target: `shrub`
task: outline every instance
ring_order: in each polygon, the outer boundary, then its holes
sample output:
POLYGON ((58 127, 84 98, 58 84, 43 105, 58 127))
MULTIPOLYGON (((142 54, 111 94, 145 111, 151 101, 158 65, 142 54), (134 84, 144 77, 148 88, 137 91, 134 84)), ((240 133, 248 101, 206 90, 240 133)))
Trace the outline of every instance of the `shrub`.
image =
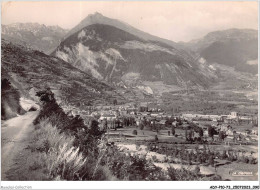
POLYGON ((12 86, 8 79, 2 79, 1 82, 1 119, 4 120, 17 116, 17 114, 24 114, 25 112, 25 111, 20 105, 20 101, 19 103, 20 98, 20 94, 18 90, 12 86))
POLYGON ((147 161, 146 156, 132 155, 134 156, 124 154, 124 153, 118 151, 118 148, 115 146, 111 146, 106 150, 105 157, 104 157, 102 162, 111 170, 113 175, 117 177, 117 179, 122 180, 164 180, 166 179, 165 174, 161 171, 162 170, 154 165, 153 165, 151 161, 147 161))
POLYGON ((211 181, 221 181, 222 180, 221 176, 217 175, 212 175, 214 176, 210 176, 208 180, 211 181))
POLYGON ((255 158, 249 158, 249 163, 252 164, 257 164, 257 159, 255 158))
POLYGON ((144 128, 144 124, 141 123, 140 126, 140 130, 143 130, 144 128))
POLYGON ((195 181, 199 180, 199 177, 194 173, 196 172, 193 172, 184 168, 180 169, 176 169, 172 167, 169 167, 168 170, 168 174, 171 180, 176 181, 195 181))
POLYGON ((248 157, 246 156, 244 156, 242 161, 245 163, 248 163, 249 161, 248 157))
POLYGON ((223 152, 221 156, 221 159, 226 159, 227 157, 227 155, 226 150, 223 150, 223 152))
POLYGON ((200 174, 200 167, 197 165, 194 170, 195 174, 198 175, 200 174))
POLYGON ((137 130, 133 130, 132 134, 135 135, 137 135, 137 133, 138 135, 137 130))
POLYGON ((173 125, 172 128, 172 135, 175 135, 175 129, 173 125))

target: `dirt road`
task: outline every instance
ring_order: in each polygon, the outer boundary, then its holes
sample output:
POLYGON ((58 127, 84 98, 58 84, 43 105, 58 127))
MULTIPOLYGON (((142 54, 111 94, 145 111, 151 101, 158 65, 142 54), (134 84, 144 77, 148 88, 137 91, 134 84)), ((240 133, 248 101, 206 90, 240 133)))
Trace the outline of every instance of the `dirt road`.
POLYGON ((24 153, 23 152, 24 148, 26 148, 28 144, 28 137, 29 133, 33 130, 33 125, 32 123, 38 114, 38 110, 34 112, 29 112, 24 115, 13 118, 6 121, 2 121, 1 132, 1 179, 4 180, 8 180, 6 176, 6 172, 15 164, 14 158, 24 153))

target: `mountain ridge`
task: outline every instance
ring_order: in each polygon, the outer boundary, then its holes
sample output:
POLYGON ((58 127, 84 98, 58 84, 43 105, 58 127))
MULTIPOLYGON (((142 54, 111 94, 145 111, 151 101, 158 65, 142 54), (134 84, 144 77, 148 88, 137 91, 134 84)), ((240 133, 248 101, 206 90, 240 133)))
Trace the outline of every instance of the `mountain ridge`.
POLYGON ((35 23, 15 23, 7 25, 2 25, 2 29, 1 33, 3 39, 6 39, 20 45, 27 46, 36 50, 41 51, 47 54, 51 53, 59 44, 60 43, 62 38, 67 32, 68 31, 64 29, 56 25, 57 26, 47 26, 43 24, 35 23))
POLYGON ((231 29, 223 30, 211 32, 199 39, 195 40, 185 43, 180 43, 181 46, 188 51, 195 52, 201 55, 207 62, 212 63, 220 63, 218 64, 234 67, 237 71, 248 72, 253 74, 257 74, 258 60, 258 31, 253 29, 238 29, 235 28, 231 29))

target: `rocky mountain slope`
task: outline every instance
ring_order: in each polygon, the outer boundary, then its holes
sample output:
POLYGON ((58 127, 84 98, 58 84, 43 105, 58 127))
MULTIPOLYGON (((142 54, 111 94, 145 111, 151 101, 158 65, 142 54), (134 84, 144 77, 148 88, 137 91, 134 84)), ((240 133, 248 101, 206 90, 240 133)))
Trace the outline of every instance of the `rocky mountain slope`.
POLYGON ((57 57, 62 59, 67 62, 80 69, 91 74, 98 79, 117 83, 123 81, 124 83, 131 82, 129 83, 144 81, 161 81, 165 84, 177 85, 184 87, 188 86, 207 87, 218 78, 217 77, 214 70, 210 68, 206 63, 201 63, 187 52, 182 50, 158 41, 151 41, 123 30, 111 25, 103 24, 94 24, 84 27, 79 31, 74 33, 65 39, 52 54, 57 57))
POLYGON ((113 88, 112 88, 106 84, 99 81, 87 74, 74 67, 70 64, 57 58, 49 56, 36 50, 29 49, 20 45, 15 45, 5 40, 2 40, 1 45, 1 61, 2 79, 8 79, 13 86, 17 88, 22 96, 34 98, 36 91, 49 87, 54 92, 58 102, 67 105, 72 105, 76 106, 97 104, 101 103, 103 104, 112 103, 115 98, 119 103, 124 99, 116 93, 113 88))
POLYGON ((208 34, 204 37, 202 39, 194 40, 188 43, 180 43, 184 48, 200 54, 207 62, 212 63, 217 63, 222 65, 229 66, 234 68, 238 71, 247 72, 254 74, 258 74, 258 31, 251 29, 230 29, 228 30, 212 32, 208 34))
POLYGON ((19 43, 20 44, 43 52, 47 54, 51 53, 59 44, 62 38, 67 32, 67 30, 65 30, 58 26, 47 26, 36 23, 13 23, 15 24, 6 25, 2 25, 2 38, 5 39, 9 40, 15 43, 19 43))

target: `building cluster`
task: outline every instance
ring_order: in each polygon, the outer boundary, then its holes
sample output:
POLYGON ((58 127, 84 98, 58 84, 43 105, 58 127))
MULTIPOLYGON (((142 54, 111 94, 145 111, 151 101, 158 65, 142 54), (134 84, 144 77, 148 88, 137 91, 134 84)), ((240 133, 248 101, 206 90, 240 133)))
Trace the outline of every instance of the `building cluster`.
POLYGON ((224 131, 228 135, 234 135, 234 131, 242 135, 253 134, 258 135, 258 129, 256 126, 249 131, 239 131, 235 128, 236 124, 245 122, 249 124, 257 123, 257 118, 250 116, 241 116, 236 112, 232 112, 228 115, 208 115, 189 113, 185 113, 177 115, 170 114, 166 114, 158 105, 154 104, 140 104, 139 106, 135 105, 129 103, 124 105, 106 106, 86 106, 84 110, 74 107, 68 106, 63 108, 65 112, 74 116, 79 115, 83 118, 86 123, 92 118, 98 119, 100 126, 105 126, 109 128, 113 128, 125 126, 131 126, 135 125, 138 126, 144 123, 148 125, 164 127, 169 124, 175 126, 177 125, 176 118, 177 118, 183 121, 182 128, 189 128, 189 122, 192 122, 203 128, 204 134, 207 135, 207 124, 214 127, 218 131, 224 131), (167 122, 170 117, 173 122, 171 123, 167 122))
POLYGON ((258 135, 258 127, 256 127, 258 123, 257 117, 249 116, 244 116, 240 115, 236 112, 232 112, 228 115, 208 115, 198 114, 186 113, 181 115, 181 119, 182 118, 186 120, 194 122, 196 124, 200 125, 207 124, 203 126, 204 132, 205 133, 207 133, 207 127, 204 126, 210 126, 214 127, 217 131, 221 131, 225 132, 226 135, 230 136, 239 135, 248 136, 249 134, 254 135, 258 135), (250 129, 244 130, 237 128, 238 124, 252 124, 252 126, 256 126, 250 129))
POLYGON ((139 125, 144 120, 151 123, 152 124, 165 125, 166 119, 173 116, 170 114, 166 114, 159 106, 152 104, 147 106, 147 104, 141 103, 139 106, 131 104, 120 105, 110 106, 94 106, 96 107, 87 106, 83 109, 80 109, 76 107, 72 106, 63 106, 63 109, 66 113, 74 116, 79 115, 85 120, 89 120, 89 118, 93 118, 98 119, 99 123, 101 123, 101 124, 106 122, 110 123, 114 123, 114 121, 119 120, 122 124, 124 118, 131 118, 131 120, 133 120, 132 124, 137 125, 139 125))
POLYGON ((240 115, 236 112, 232 112, 228 115, 206 115, 200 114, 188 113, 182 114, 182 118, 189 120, 196 121, 210 121, 221 122, 229 124, 233 123, 242 122, 252 123, 257 122, 257 117, 249 116, 244 116, 240 115))

